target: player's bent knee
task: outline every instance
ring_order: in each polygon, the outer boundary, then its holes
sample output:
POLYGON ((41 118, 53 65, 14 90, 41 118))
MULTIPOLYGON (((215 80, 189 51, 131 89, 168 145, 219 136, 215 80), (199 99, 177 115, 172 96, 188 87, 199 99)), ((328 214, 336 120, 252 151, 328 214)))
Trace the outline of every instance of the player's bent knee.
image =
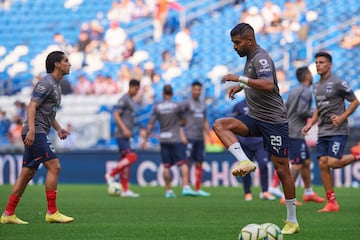
POLYGON ((130 152, 126 154, 125 157, 132 163, 136 162, 138 158, 138 157, 137 153, 133 152, 130 152))

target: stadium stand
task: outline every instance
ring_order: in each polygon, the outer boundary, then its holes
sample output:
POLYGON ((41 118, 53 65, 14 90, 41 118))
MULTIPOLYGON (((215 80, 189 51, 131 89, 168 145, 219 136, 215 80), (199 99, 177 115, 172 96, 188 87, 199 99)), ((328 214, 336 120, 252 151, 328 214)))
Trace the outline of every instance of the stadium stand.
MULTIPOLYGON (((136 56, 124 62, 115 62, 101 61, 97 58, 88 57, 88 66, 78 67, 67 78, 74 85, 79 74, 85 71, 92 81, 99 72, 116 78, 118 69, 124 64, 131 66, 139 64, 142 68, 147 60, 154 63, 155 71, 161 74, 161 53, 165 50, 175 51, 174 36, 184 24, 191 26, 191 37, 197 44, 191 66, 188 70, 184 70, 181 75, 174 78, 170 81, 176 88, 176 99, 181 100, 188 96, 190 83, 196 78, 204 83, 210 123, 216 118, 230 113, 233 103, 225 100, 225 88, 219 84, 219 78, 224 71, 223 66, 229 71, 240 73, 245 59, 239 59, 232 48, 229 37, 229 31, 240 20, 242 12, 252 6, 263 7, 263 0, 246 1, 242 4, 236 5, 234 0, 203 0, 199 1, 177 0, 183 7, 182 11, 170 10, 164 34, 159 42, 152 41, 153 27, 153 17, 135 19, 128 23, 121 23, 129 38, 135 40, 136 56)), ((101 1, 95 0, 80 1, 74 5, 64 5, 64 1, 50 0, 25 1, 13 0, 8 10, 0 9, 0 108, 12 114, 14 110, 13 101, 20 99, 27 101, 34 80, 44 69, 44 55, 53 48, 53 35, 61 32, 68 44, 75 46, 82 23, 97 20, 105 30, 110 24, 106 17, 106 13, 112 7, 112 0, 101 1)), ((346 4, 331 0, 314 1, 306 0, 308 14, 305 16, 309 29, 306 42, 296 38, 293 42, 281 45, 282 33, 266 34, 258 34, 258 41, 261 46, 270 52, 278 68, 285 71, 291 86, 296 85, 294 71, 297 66, 313 63, 313 54, 322 48, 332 52, 334 59, 334 72, 345 80, 355 89, 360 89, 359 74, 360 52, 342 48, 339 43, 353 23, 359 24, 360 1, 348 0, 346 4)), ((67 95, 62 100, 62 110, 58 113, 63 120, 71 121, 71 116, 79 120, 83 114, 86 119, 92 118, 108 122, 102 131, 109 131, 101 136, 101 146, 108 147, 113 143, 112 134, 115 126, 111 116, 113 106, 120 95, 88 96, 67 95)), ((144 125, 151 110, 151 105, 144 107, 139 118, 144 125)), ((155 99, 159 99, 161 87, 164 81, 153 87, 155 91, 155 99)), ((283 7, 285 0, 274 0, 273 2, 283 7)), ((83 147, 90 147, 98 143, 88 141, 83 147)), ((353 118, 358 119, 360 114, 358 110, 353 118)), ((81 126, 80 121, 73 125, 77 127, 81 126)), ((357 121, 353 121, 353 125, 358 125, 357 121)))

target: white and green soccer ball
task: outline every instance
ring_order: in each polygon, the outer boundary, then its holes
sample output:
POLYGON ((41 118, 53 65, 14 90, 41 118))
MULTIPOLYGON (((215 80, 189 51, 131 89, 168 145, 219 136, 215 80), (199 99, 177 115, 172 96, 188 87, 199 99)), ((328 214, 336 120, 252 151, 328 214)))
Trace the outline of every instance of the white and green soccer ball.
POLYGON ((251 223, 253 224, 249 224, 241 229, 240 234, 239 232, 238 240, 267 240, 267 233, 259 224, 251 223))
POLYGON ((120 184, 118 182, 114 182, 108 185, 108 189, 107 190, 109 195, 114 196, 119 196, 121 192, 122 189, 120 184))
POLYGON ((281 230, 278 226, 272 223, 264 223, 260 226, 266 231, 268 236, 268 240, 282 240, 283 238, 283 234, 282 236, 281 230))

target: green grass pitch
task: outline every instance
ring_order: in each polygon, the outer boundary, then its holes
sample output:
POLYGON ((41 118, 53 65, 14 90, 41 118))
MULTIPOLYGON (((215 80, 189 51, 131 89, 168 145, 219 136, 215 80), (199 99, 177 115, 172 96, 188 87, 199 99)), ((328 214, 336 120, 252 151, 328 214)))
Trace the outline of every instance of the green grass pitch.
MULTIPOLYGON (((148 240, 210 240, 235 240, 241 228, 250 223, 259 223, 272 222, 282 227, 285 216, 285 206, 279 204, 279 201, 266 201, 258 199, 259 188, 253 188, 254 200, 250 202, 244 202, 242 188, 228 188, 222 187, 205 189, 213 195, 207 198, 184 197, 180 195, 180 188, 175 188, 178 197, 174 199, 165 199, 163 187, 141 187, 133 186, 132 189, 142 194, 139 199, 132 199, 107 196, 106 185, 59 185, 57 205, 60 211, 75 218, 75 222, 68 224, 47 224, 44 220, 46 206, 44 186, 29 186, 22 198, 16 212, 19 217, 29 222, 29 225, 0 225, 0 240, 60 239, 83 240, 95 239, 148 240)), ((286 235, 283 239, 304 239, 308 240, 333 239, 360 239, 360 189, 338 188, 336 191, 341 210, 337 213, 316 213, 324 204, 307 203, 297 208, 298 219, 300 223, 300 234, 286 235)), ((0 187, 0 212, 5 206, 12 186, 6 185, 0 187)), ((324 195, 322 187, 314 187, 320 195, 324 195)), ((297 193, 300 200, 303 190, 298 188, 297 193)))

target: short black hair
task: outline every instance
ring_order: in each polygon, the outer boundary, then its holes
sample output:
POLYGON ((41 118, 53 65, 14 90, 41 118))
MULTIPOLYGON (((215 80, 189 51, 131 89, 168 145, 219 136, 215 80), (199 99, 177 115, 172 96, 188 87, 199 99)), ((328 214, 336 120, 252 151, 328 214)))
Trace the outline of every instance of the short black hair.
POLYGON ((250 37, 254 37, 255 35, 254 30, 252 26, 246 23, 239 23, 232 29, 230 33, 231 37, 235 36, 250 37))
POLYGON ((129 82, 129 87, 136 86, 140 86, 140 81, 139 81, 136 79, 131 79, 129 82))
POLYGON ((327 58, 330 63, 332 63, 332 56, 327 52, 322 51, 317 53, 316 52, 315 58, 319 57, 323 57, 327 58))
POLYGON ((194 87, 192 86, 197 86, 202 87, 202 83, 198 81, 194 81, 191 86, 194 87))
POLYGON ((296 75, 297 79, 299 82, 303 82, 305 80, 306 74, 310 73, 310 69, 309 71, 308 67, 304 66, 303 67, 299 67, 296 71, 296 75))
POLYGON ((46 69, 47 73, 53 73, 55 69, 55 63, 57 62, 61 62, 63 59, 65 55, 65 53, 61 51, 54 51, 50 53, 49 53, 46 59, 46 69))
POLYGON ((173 95, 173 90, 171 85, 170 84, 166 84, 165 86, 164 84, 163 90, 163 94, 168 95, 173 95))

